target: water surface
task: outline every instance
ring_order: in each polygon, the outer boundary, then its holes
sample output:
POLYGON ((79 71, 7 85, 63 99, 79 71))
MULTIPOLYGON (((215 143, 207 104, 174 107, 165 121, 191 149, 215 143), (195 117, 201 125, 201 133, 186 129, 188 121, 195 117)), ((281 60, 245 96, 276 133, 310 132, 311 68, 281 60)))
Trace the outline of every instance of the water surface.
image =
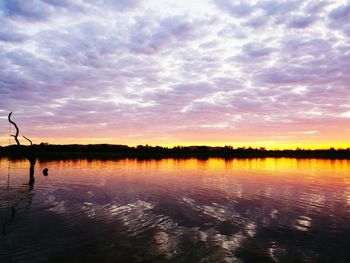
POLYGON ((271 159, 256 159, 226 160, 220 159, 198 160, 194 159, 180 160, 172 159, 143 161, 131 159, 100 161, 96 160, 76 160, 43 162, 36 165, 36 181, 32 190, 26 183, 28 179, 28 165, 26 161, 11 162, 7 159, 0 159, 0 262, 216 262, 350 262, 350 160, 323 160, 271 159), (41 172, 45 167, 49 167, 49 177, 44 177, 41 172))

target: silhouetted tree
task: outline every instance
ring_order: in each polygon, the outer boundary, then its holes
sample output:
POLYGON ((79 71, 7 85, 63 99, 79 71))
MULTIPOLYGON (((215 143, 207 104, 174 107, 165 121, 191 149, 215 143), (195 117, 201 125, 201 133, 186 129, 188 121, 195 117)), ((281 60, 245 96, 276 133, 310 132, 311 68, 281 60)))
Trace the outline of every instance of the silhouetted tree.
POLYGON ((10 112, 8 116, 8 121, 15 127, 16 131, 15 135, 10 135, 15 138, 16 144, 17 144, 19 149, 27 160, 30 162, 29 184, 32 185, 34 184, 34 169, 36 161, 36 157, 35 153, 33 149, 33 145, 32 141, 28 138, 24 136, 23 136, 28 142, 29 140, 30 146, 29 151, 28 151, 22 147, 19 140, 18 141, 19 129, 16 123, 11 120, 11 118, 12 112, 10 112))

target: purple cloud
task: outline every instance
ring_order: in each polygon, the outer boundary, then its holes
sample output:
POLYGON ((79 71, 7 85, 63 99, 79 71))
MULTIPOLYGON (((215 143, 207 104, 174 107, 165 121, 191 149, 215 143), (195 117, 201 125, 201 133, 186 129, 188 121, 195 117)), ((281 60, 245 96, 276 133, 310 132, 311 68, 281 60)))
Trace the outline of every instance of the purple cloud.
POLYGON ((251 58, 258 57, 264 57, 269 55, 276 49, 266 47, 262 44, 258 43, 251 43, 244 45, 242 49, 243 50, 242 54, 247 56, 251 58))
POLYGON ((256 4, 256 8, 263 10, 266 15, 271 16, 281 16, 288 15, 294 11, 299 9, 301 5, 301 1, 285 0, 279 1, 273 0, 271 1, 265 1, 259 2, 256 4))
POLYGON ((220 8, 224 11, 228 12, 234 16, 241 17, 245 17, 249 15, 253 12, 254 8, 254 6, 253 6, 248 3, 243 1, 239 1, 239 3, 229 0, 214 0, 214 3, 220 8))
POLYGON ((47 18, 50 14, 51 13, 50 6, 45 3, 44 2, 39 0, 33 1, 28 1, 12 0, 10 1, 3 1, 2 4, 2 10, 6 15, 11 16, 17 17, 22 17, 33 20, 39 20, 47 18))
MULTIPOLYGON (((1 28, 0 31, 0 41, 9 42, 22 42, 28 39, 28 38, 25 34, 17 32, 14 31, 12 27, 8 26, 4 28, 1 28)), ((2 25, 4 25, 3 23, 2 25)))
POLYGON ((289 21, 288 26, 292 28, 297 28, 302 29, 307 27, 314 23, 317 19, 316 17, 308 16, 294 16, 296 17, 292 17, 289 21))
MULTIPOLYGON (((317 131, 317 135, 323 138, 328 133, 321 121, 332 123, 334 130, 345 136, 344 127, 349 124, 349 99, 350 68, 349 47, 350 28, 348 22, 349 6, 329 1, 231 1, 227 0, 203 1, 199 4, 182 1, 111 1, 38 0, 34 1, 4 1, 0 6, 0 60, 0 80, 1 112, 0 132, 7 129, 6 116, 9 111, 14 111, 17 119, 25 129, 26 135, 34 137, 39 142, 49 135, 53 138, 62 138, 61 142, 75 138, 84 138, 86 143, 90 138, 105 139, 112 143, 158 143, 179 144, 193 140, 207 140, 229 145, 233 133, 238 140, 252 140, 286 142, 279 138, 288 133, 289 137, 307 130, 317 131)), ((0 143, 5 144, 7 140, 0 136, 0 143)))
POLYGON ((329 17, 334 20, 338 20, 349 21, 350 15, 350 5, 345 5, 338 7, 334 9, 330 12, 329 17))

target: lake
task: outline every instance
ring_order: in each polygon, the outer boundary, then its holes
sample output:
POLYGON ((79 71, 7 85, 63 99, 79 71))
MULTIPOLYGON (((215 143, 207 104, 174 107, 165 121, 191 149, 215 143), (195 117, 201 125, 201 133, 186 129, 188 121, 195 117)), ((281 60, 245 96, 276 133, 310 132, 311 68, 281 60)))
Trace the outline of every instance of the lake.
POLYGON ((188 159, 140 160, 131 159, 113 160, 73 160, 38 162, 36 166, 36 181, 32 190, 27 184, 29 168, 27 161, 13 161, 3 158, 0 163, 0 262, 202 262, 350 262, 350 160, 288 159, 210 159, 206 160, 188 159), (45 177, 41 172, 45 167, 49 167, 49 176, 45 177))

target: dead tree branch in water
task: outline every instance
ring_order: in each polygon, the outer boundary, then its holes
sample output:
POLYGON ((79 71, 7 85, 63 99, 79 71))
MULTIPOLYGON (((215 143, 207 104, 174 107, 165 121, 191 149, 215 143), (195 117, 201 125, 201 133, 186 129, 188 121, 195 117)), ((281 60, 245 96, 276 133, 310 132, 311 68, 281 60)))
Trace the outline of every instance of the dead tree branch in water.
POLYGON ((28 141, 30 142, 31 146, 33 145, 32 141, 28 138, 25 136, 22 137, 24 138, 28 141))
POLYGON ((36 156, 32 147, 33 145, 32 141, 26 137, 24 136, 23 136, 26 140, 30 142, 30 151, 28 152, 24 149, 22 147, 19 140, 18 139, 19 133, 19 129, 16 123, 11 120, 11 118, 12 112, 10 112, 8 116, 8 121, 15 127, 16 131, 17 132, 13 135, 10 135, 15 138, 16 143, 19 147, 20 150, 24 156, 30 163, 30 174, 29 184, 34 184, 34 169, 36 161, 36 156))

